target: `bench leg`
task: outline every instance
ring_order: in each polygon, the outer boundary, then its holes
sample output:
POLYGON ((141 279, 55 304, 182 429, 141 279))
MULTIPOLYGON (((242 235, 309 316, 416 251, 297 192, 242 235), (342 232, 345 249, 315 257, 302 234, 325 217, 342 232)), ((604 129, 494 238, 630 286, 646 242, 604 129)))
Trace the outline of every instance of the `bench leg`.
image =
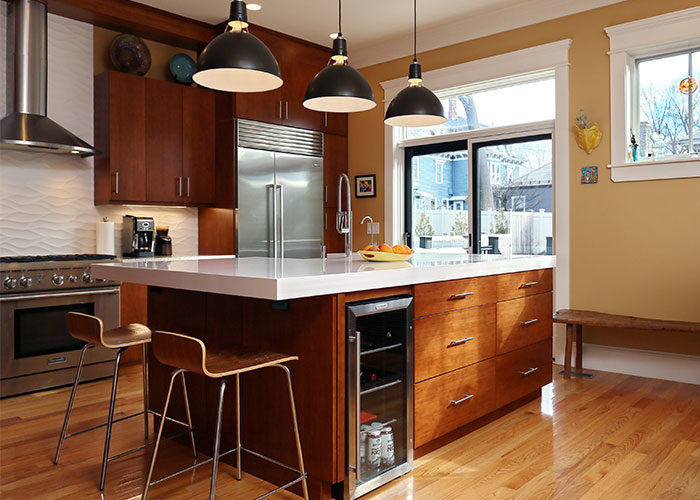
POLYGON ((571 373, 571 362, 572 348, 574 329, 573 325, 569 324, 566 324, 566 341, 564 361, 564 379, 570 379, 571 373))
POLYGON ((576 337, 576 371, 580 373, 583 371, 582 358, 582 325, 576 325, 576 331, 575 329, 576 337))

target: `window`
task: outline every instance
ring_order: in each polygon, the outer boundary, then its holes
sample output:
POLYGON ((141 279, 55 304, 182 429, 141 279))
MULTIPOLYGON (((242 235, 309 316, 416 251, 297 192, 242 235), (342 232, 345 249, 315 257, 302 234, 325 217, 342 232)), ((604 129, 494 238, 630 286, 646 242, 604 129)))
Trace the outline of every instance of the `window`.
POLYGON ((700 79, 700 47, 692 50, 636 59, 638 123, 636 138, 639 146, 639 157, 657 159, 687 157, 694 153, 700 153, 700 102, 693 90, 700 79))
POLYGON ((525 211, 526 203, 526 196, 511 196, 510 199, 510 207, 509 207, 511 211, 525 211))
POLYGON ((438 184, 443 184, 444 164, 442 161, 440 161, 436 163, 435 168, 436 166, 435 173, 435 182, 438 184))

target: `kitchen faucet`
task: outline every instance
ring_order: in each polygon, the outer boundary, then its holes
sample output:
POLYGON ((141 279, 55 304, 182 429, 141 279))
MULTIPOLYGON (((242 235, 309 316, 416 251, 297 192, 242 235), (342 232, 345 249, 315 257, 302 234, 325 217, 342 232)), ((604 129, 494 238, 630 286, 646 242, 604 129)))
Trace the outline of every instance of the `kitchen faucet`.
POLYGON ((351 199, 351 190, 349 177, 343 173, 339 175, 338 186, 338 211, 336 215, 336 228, 339 234, 345 234, 345 252, 346 258, 352 256, 352 222, 351 199), (344 181, 347 187, 346 198, 346 211, 342 210, 343 206, 342 201, 342 191, 343 183, 344 181))
POLYGON ((371 216, 365 216, 361 221, 360 225, 364 224, 366 221, 370 221, 369 222, 370 245, 375 245, 374 238, 374 222, 371 216))

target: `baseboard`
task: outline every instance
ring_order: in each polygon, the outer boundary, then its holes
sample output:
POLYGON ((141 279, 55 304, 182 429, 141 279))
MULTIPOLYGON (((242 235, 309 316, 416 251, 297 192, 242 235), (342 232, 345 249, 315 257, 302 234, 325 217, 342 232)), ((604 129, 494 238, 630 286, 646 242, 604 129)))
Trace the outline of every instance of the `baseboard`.
MULTIPOLYGON (((584 343, 583 348, 583 362, 584 368, 632 375, 650 378, 654 378, 700 385, 700 357, 696 356, 662 352, 584 343)), ((555 363, 563 364, 564 356, 564 339, 555 334, 554 345, 555 363)), ((577 350, 574 344, 573 353, 577 350)))

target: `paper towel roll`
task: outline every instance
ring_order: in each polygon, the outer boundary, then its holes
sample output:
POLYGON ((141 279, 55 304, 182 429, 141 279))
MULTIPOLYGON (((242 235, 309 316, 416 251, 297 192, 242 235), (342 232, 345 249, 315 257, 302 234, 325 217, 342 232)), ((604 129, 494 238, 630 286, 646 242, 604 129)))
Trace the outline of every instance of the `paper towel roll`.
POLYGON ((116 255, 115 248, 115 235, 114 222, 110 221, 101 221, 96 224, 96 254, 116 255))

